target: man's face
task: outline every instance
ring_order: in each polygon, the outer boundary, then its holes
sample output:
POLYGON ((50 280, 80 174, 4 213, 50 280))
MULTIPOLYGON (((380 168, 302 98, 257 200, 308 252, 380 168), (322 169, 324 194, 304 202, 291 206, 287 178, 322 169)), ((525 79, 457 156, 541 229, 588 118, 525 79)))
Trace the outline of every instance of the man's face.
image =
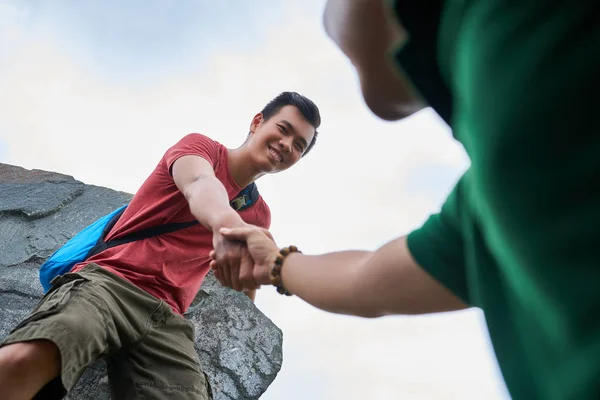
POLYGON ((378 116, 386 120, 397 120, 412 114, 424 106, 412 90, 410 82, 395 66, 389 54, 391 48, 395 48, 406 39, 407 35, 403 28, 391 18, 385 2, 381 0, 329 0, 326 5, 323 20, 326 32, 350 60, 357 71, 364 99, 369 108, 378 116))
POLYGON ((314 126, 310 124, 296 107, 287 104, 266 121, 260 113, 253 118, 250 128, 250 148, 256 162, 264 172, 275 173, 287 169, 299 161, 313 138, 315 131, 314 126))

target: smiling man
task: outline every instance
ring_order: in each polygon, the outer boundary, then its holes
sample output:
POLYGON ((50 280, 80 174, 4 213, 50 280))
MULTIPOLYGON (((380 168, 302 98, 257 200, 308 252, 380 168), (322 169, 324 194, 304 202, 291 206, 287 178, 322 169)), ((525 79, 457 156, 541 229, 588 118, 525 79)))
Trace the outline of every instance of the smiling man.
MULTIPOLYGON (((209 268, 209 252, 214 249, 219 254, 226 254, 233 263, 250 259, 245 254, 246 248, 225 239, 219 232, 220 228, 246 227, 250 224, 266 228, 270 226, 270 211, 262 197, 256 198, 251 206, 244 208, 238 194, 263 175, 283 171, 297 163, 314 146, 320 121, 320 111, 312 101, 294 92, 284 92, 271 101, 251 121, 248 135, 241 147, 232 150, 201 134, 189 134, 168 150, 134 197, 105 240, 118 239, 138 231, 163 224, 196 221, 200 223, 181 230, 110 248, 75 266, 71 272, 59 278, 30 315, 10 333, 0 348, 0 386, 3 399, 59 398, 72 388, 89 364, 106 356, 112 399, 210 399, 210 386, 199 365, 194 347, 193 325, 181 316, 192 302, 209 268)), ((240 283, 234 278, 225 281, 232 287, 240 289, 240 283)), ((248 295, 253 298, 255 285, 246 285, 248 295)))

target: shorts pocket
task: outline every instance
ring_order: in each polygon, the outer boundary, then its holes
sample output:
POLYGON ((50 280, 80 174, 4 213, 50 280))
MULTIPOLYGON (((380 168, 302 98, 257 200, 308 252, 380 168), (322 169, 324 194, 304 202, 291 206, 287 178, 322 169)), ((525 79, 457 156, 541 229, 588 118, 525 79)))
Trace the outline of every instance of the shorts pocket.
POLYGON ((13 329, 12 333, 25 325, 59 313, 77 296, 79 291, 89 280, 76 274, 67 274, 58 278, 55 283, 47 293, 42 298, 26 318, 13 329))

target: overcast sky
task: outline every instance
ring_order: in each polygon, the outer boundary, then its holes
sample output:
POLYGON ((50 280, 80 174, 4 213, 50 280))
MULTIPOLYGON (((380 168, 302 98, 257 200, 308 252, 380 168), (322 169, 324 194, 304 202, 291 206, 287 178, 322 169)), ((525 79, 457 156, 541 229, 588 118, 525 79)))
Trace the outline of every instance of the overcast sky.
MULTIPOLYGON (((452 140, 449 129, 429 108, 400 123, 386 123, 373 116, 363 103, 352 66, 326 37, 321 26, 322 0, 262 0, 258 1, 208 0, 88 0, 0 0, 0 162, 69 174, 84 182, 134 193, 168 147, 190 132, 201 132, 232 148, 243 143, 252 116, 280 91, 295 90, 313 99, 321 109, 323 122, 316 148, 294 168, 282 174, 261 178, 258 187, 272 209, 272 231, 279 244, 296 243, 306 254, 345 249, 373 249, 419 226, 429 214, 438 210, 451 187, 469 163, 461 147, 452 140)), ((326 314, 294 298, 279 297, 271 287, 260 290, 256 305, 284 331, 284 366, 263 399, 508 399, 492 350, 482 315, 478 310, 422 317, 392 317, 370 320, 326 314)))

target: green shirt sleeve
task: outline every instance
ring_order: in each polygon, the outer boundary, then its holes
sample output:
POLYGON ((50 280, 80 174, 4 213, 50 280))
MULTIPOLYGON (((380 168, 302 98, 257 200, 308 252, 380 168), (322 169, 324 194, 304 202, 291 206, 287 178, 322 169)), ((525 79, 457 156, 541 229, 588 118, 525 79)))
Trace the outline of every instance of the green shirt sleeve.
POLYGON ((407 240, 408 247, 413 257, 421 267, 465 302, 469 304, 469 295, 467 287, 464 254, 463 235, 461 231, 462 208, 463 204, 461 200, 464 182, 464 176, 456 185, 444 204, 440 212, 429 217, 422 227, 409 234, 407 240))

